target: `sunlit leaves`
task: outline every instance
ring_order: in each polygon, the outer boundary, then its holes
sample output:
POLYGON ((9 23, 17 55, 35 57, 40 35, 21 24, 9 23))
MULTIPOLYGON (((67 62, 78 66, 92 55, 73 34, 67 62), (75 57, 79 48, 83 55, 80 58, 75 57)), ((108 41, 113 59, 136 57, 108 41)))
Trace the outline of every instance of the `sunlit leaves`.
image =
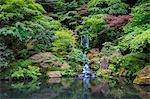
MULTIPOLYGON (((25 20, 29 20, 34 16, 41 15, 43 15, 41 14, 45 12, 43 8, 41 7, 42 6, 36 3, 31 0, 4 0, 4 1, 4 3, 1 3, 0 8, 0 22, 1 26, 4 25, 11 25, 11 24, 16 22, 19 21, 25 20)), ((2 2, 3 0, 1 1, 0 2, 2 2)))
POLYGON ((57 31, 55 32, 56 40, 51 44, 53 45, 52 50, 55 51, 60 51, 60 52, 69 50, 71 47, 74 47, 75 39, 73 35, 73 32, 69 30, 64 30, 62 31, 57 31))

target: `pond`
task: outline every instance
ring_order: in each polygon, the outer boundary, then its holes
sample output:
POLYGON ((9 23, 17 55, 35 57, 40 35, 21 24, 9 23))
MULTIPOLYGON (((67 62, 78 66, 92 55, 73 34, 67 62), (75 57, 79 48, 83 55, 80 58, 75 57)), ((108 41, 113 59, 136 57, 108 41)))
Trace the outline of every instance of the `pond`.
POLYGON ((140 86, 129 83, 131 81, 130 80, 122 78, 118 79, 108 80, 100 78, 92 79, 87 78, 87 79, 67 78, 52 78, 48 80, 33 81, 29 82, 15 82, 1 81, 0 90, 0 95, 1 99, 148 99, 149 95, 149 89, 150 87, 148 86, 140 86))

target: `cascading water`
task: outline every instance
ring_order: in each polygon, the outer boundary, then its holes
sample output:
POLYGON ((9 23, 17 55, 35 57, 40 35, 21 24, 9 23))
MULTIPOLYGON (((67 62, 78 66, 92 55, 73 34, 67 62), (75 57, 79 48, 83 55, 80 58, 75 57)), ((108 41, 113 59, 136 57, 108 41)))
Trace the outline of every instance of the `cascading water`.
POLYGON ((88 77, 95 77, 95 75, 91 69, 90 70, 89 64, 87 60, 87 55, 86 57, 87 51, 87 50, 89 47, 89 39, 87 34, 82 36, 81 37, 81 42, 80 43, 83 47, 84 45, 83 54, 82 62, 83 72, 81 73, 85 74, 82 76, 87 78, 88 77))

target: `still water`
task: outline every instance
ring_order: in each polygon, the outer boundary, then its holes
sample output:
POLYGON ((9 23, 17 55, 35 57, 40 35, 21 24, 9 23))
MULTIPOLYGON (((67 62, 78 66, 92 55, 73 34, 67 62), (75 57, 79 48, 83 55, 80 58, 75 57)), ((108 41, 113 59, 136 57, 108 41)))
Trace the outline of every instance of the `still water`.
POLYGON ((52 78, 48 80, 35 81, 27 82, 15 82, 1 81, 0 90, 0 99, 150 99, 149 97, 150 95, 150 87, 148 86, 140 86, 131 84, 129 80, 121 78, 119 79, 108 80, 100 78, 92 79, 85 79, 67 78, 52 78))

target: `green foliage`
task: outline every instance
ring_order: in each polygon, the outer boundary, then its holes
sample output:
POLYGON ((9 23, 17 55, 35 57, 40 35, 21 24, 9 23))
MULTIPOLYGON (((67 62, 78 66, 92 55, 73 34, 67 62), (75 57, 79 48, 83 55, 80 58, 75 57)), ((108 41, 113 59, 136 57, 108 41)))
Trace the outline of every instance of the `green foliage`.
POLYGON ((82 61, 83 54, 81 50, 77 49, 72 49, 72 50, 69 54, 69 63, 71 67, 71 69, 76 71, 80 71, 80 65, 82 61))
POLYGON ((74 62, 82 62, 82 60, 83 52, 81 50, 77 49, 72 49, 72 50, 69 54, 70 58, 69 59, 74 62))
POLYGON ((12 49, 15 54, 16 52, 16 56, 20 58, 26 58, 32 54, 38 52, 50 50, 51 44, 55 37, 54 36, 54 32, 57 30, 62 30, 62 28, 60 22, 54 20, 50 17, 43 15, 45 12, 41 5, 38 4, 31 0, 5 0, 4 2, 0 1, 1 2, 0 11, 1 11, 0 18, 0 27, 1 25, 0 34, 0 38, 1 42, 2 42, 11 49, 12 49), (31 50, 35 52, 30 52, 31 50))
POLYGON ((72 77, 76 75, 76 74, 73 70, 67 69, 68 70, 61 71, 62 76, 66 76, 64 77, 68 76, 71 76, 72 77))
POLYGON ((85 2, 87 0, 78 0, 78 2, 75 0, 70 0, 72 1, 68 0, 35 0, 42 5, 47 12, 51 12, 56 13, 63 14, 69 11, 74 11, 78 6, 79 8, 79 4, 81 4, 85 2))
POLYGON ((106 79, 111 79, 113 77, 109 75, 103 75, 103 78, 106 79))
POLYGON ((121 15, 129 13, 128 12, 128 8, 129 6, 120 0, 91 0, 88 4, 90 8, 90 14, 100 14, 105 13, 113 15, 119 15, 117 14, 121 15))
POLYGON ((150 29, 149 29, 145 31, 144 31, 139 28, 135 28, 137 29, 132 32, 124 36, 124 39, 120 42, 120 46, 124 46, 123 47, 124 50, 129 49, 133 52, 143 52, 145 48, 148 48, 150 43, 150 29))
POLYGON ((109 64, 108 70, 109 68, 112 72, 116 72, 117 69, 115 65, 113 64, 109 64))
POLYGON ((91 64, 90 68, 94 71, 96 71, 100 69, 100 66, 95 64, 91 64))
POLYGON ((18 79, 28 77, 33 79, 34 80, 39 79, 37 78, 41 75, 40 70, 40 68, 36 66, 32 65, 32 62, 28 60, 21 60, 11 65, 15 68, 10 72, 12 72, 11 77, 13 78, 17 78, 18 79))
POLYGON ((136 26, 141 25, 139 26, 143 25, 142 26, 150 23, 150 19, 149 21, 150 17, 150 12, 149 14, 150 8, 149 7, 150 3, 146 3, 142 4, 138 6, 137 5, 134 9, 133 7, 131 14, 134 16, 132 21, 129 25, 130 27, 130 24, 132 28, 132 26, 136 26))
POLYGON ((9 67, 9 63, 13 60, 13 57, 14 59, 12 51, 5 46, 4 43, 0 43, 0 65, 1 71, 4 67, 5 68, 9 67))
POLYGON ((66 27, 72 29, 76 29, 74 28, 78 25, 78 21, 81 19, 77 11, 69 11, 69 12, 62 16, 61 19, 61 23, 65 25, 66 27))
MULTIPOLYGON (((97 14, 95 15, 91 15, 87 17, 84 17, 83 21, 81 26, 78 26, 78 29, 86 32, 86 30, 90 32, 91 32, 95 33, 96 31, 96 33, 100 31, 102 28, 101 26, 105 24, 106 22, 103 20, 101 19, 103 18, 107 15, 105 14, 97 14)), ((83 32, 82 34, 84 34, 83 32)))
POLYGON ((13 66, 18 67, 25 68, 30 65, 32 65, 32 61, 28 60, 20 60, 16 62, 13 64, 13 66))
POLYGON ((71 48, 75 46, 74 43, 75 45, 75 37, 73 35, 72 31, 68 30, 63 30, 61 31, 56 31, 55 34, 56 38, 54 42, 51 44, 53 45, 52 50, 55 52, 64 52, 71 51, 71 48))
POLYGON ((35 16, 40 15, 45 12, 43 8, 38 4, 36 3, 32 0, 1 0, 0 3, 1 7, 0 5, 0 13, 1 11, 0 18, 0 23, 1 27, 5 25, 11 25, 13 23, 20 21, 26 20, 30 20, 32 17, 29 16, 35 16))
POLYGON ((130 53, 132 54, 128 54, 120 58, 119 63, 121 66, 126 67, 124 68, 128 70, 127 71, 126 76, 129 76, 130 77, 135 75, 135 73, 142 69, 145 65, 146 62, 144 61, 148 58, 146 54, 142 53, 130 53))
POLYGON ((112 55, 113 52, 119 49, 118 46, 113 46, 111 42, 106 42, 102 45, 104 45, 102 49, 101 50, 102 54, 108 56, 112 55))
POLYGON ((106 23, 102 18, 103 18, 107 15, 103 14, 99 14, 95 15, 91 15, 87 17, 84 17, 82 24, 83 25, 79 25, 77 28, 80 32, 82 35, 87 34, 88 34, 90 38, 90 42, 94 42, 93 43, 89 43, 93 45, 89 45, 93 47, 100 45, 99 43, 104 42, 102 41, 103 40, 99 41, 100 34, 99 36, 100 33, 98 33, 104 29, 103 25, 106 23))
POLYGON ((128 24, 128 25, 124 27, 124 30, 127 34, 123 37, 122 38, 122 42, 121 40, 120 44, 123 48, 125 50, 130 50, 132 52, 143 52, 145 48, 147 51, 150 43, 150 29, 149 25, 150 21, 149 22, 150 15, 149 10, 150 10, 148 6, 150 4, 148 3, 144 3, 144 4, 137 6, 132 10, 132 15, 134 16, 132 20, 133 21, 128 24))
POLYGON ((140 5, 144 3, 149 3, 150 1, 148 0, 137 0, 136 5, 140 5))
MULTIPOLYGON (((0 66, 4 71, 9 68, 11 70, 11 77, 19 79, 28 77, 33 79, 37 79, 41 75, 39 66, 38 67, 30 61, 25 59, 27 59, 32 55, 36 53, 48 51, 53 51, 60 61, 61 65, 68 64, 63 60, 66 60, 72 68, 62 71, 62 75, 68 75, 73 76, 75 71, 82 72, 82 65, 81 67, 83 52, 78 48, 78 42, 76 42, 76 38, 78 41, 78 33, 80 36, 88 34, 90 41, 90 48, 102 48, 101 51, 103 55, 108 56, 110 62, 109 69, 115 72, 120 68, 124 67, 127 71, 126 76, 134 76, 134 73, 142 69, 144 65, 149 62, 146 55, 150 51, 149 47, 150 43, 150 13, 149 2, 146 0, 128 1, 130 0, 34 0, 0 0, 0 62, 0 66), (9 63, 12 62, 13 56, 15 56, 15 59, 24 59, 15 62, 9 67, 9 63), (86 13, 86 17, 83 17, 82 13, 86 13), (120 54, 114 51, 121 51, 121 56, 120 54), (131 14, 127 16, 130 12, 131 9, 131 14), (128 4, 131 2, 133 4, 128 4), (130 20, 130 23, 127 22, 130 20), (74 32, 71 31, 74 30, 74 32)), ((64 70, 52 65, 49 69, 52 70, 64 70)), ((90 67, 96 70, 98 69, 96 65, 90 67)))

